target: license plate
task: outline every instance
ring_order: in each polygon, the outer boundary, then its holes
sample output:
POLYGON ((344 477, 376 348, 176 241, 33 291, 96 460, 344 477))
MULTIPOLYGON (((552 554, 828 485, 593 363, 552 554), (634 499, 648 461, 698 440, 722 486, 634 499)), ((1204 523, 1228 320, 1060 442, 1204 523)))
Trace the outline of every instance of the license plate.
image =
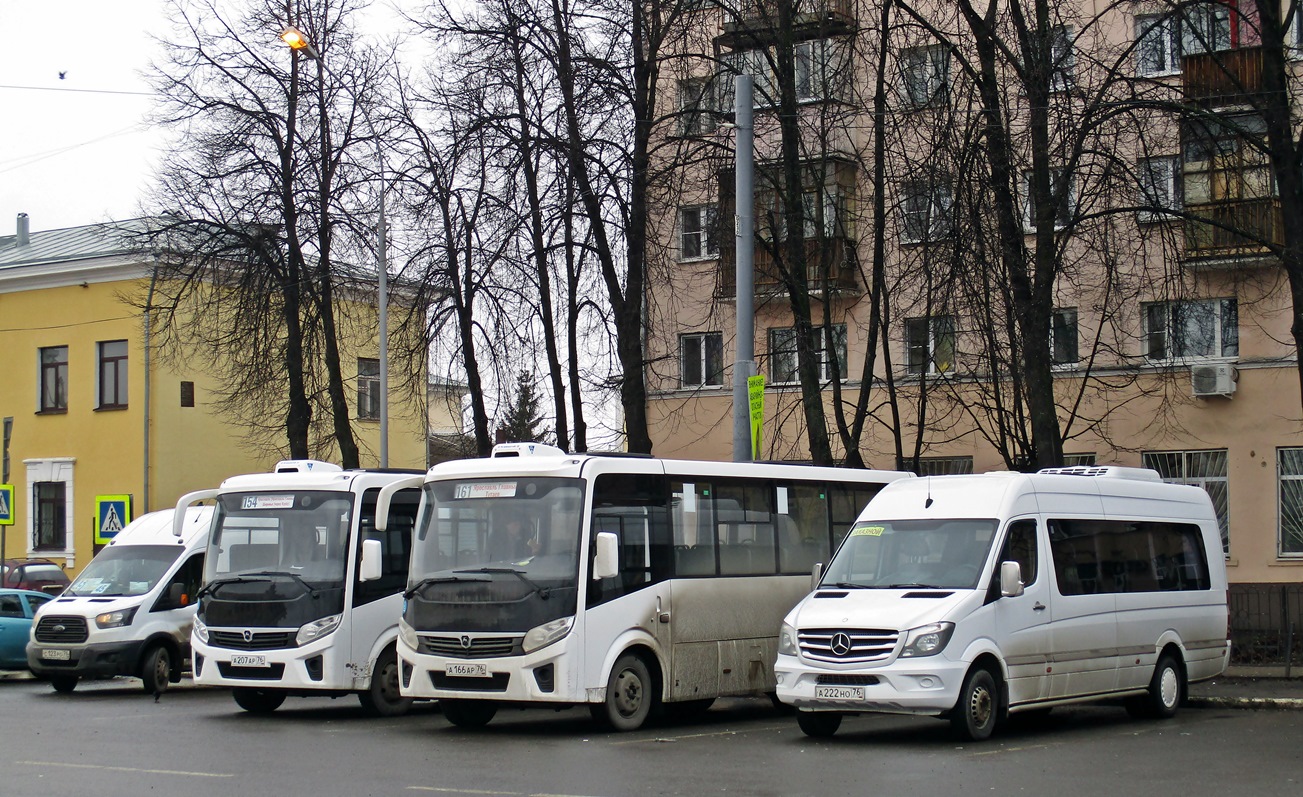
POLYGON ((828 686, 816 686, 815 695, 816 699, 845 700, 864 700, 864 687, 828 686))
POLYGON ((483 663, 450 663, 446 665, 445 674, 451 677, 488 677, 487 665, 483 663))
POLYGON ((231 665, 239 667, 267 667, 266 655, 233 655, 231 659, 231 665))
POLYGON ((45 660, 70 661, 70 651, 63 649, 43 649, 41 652, 41 658, 45 660))

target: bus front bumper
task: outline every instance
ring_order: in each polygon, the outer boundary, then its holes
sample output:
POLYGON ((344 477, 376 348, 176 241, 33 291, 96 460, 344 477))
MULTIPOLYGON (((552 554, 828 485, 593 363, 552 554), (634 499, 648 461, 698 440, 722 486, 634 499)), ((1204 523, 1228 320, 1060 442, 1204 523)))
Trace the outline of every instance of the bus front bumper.
POLYGON ((947 660, 940 656, 895 661, 884 666, 834 669, 810 665, 793 656, 779 655, 775 665, 777 698, 782 702, 804 710, 848 712, 875 712, 935 716, 950 711, 957 702, 967 668, 966 663, 947 660))

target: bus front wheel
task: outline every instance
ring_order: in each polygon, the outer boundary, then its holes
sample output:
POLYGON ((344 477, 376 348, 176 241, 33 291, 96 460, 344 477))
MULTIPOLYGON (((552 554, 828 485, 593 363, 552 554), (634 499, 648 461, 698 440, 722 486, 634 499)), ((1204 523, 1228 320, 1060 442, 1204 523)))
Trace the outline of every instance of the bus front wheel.
POLYGON ((995 676, 987 668, 977 667, 969 672, 964 680, 959 699, 950 716, 952 727, 960 739, 967 741, 984 741, 991 736, 996 726, 1000 708, 1000 692, 995 676))
POLYGON ((446 719, 455 726, 469 728, 478 728, 487 725, 496 714, 497 708, 492 702, 473 700, 455 700, 445 699, 438 702, 446 719))
POLYGON ((241 687, 237 687, 232 690, 233 699, 239 707, 251 713, 260 714, 265 714, 273 712, 286 700, 286 694, 273 690, 241 687))
POLYGON ((590 705, 592 716, 600 723, 619 731, 632 731, 641 727, 649 715, 656 701, 653 682, 646 663, 637 655, 625 654, 617 660, 609 678, 604 703, 590 705))
POLYGON ((369 688, 358 693, 359 700, 365 712, 373 716, 399 716, 407 713, 413 703, 412 699, 402 697, 399 685, 399 668, 394 647, 390 647, 382 651, 372 668, 371 682, 369 688))
POLYGON ((799 710, 796 715, 799 728, 808 736, 817 738, 830 737, 834 735, 839 728, 843 718, 843 714, 832 712, 818 712, 803 710, 799 710))

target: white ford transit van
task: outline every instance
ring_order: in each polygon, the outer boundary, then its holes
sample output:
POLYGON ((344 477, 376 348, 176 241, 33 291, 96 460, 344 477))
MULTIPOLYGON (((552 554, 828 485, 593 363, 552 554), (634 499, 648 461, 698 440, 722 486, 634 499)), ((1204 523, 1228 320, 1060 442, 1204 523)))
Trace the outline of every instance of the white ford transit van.
POLYGON ((1000 473, 893 481, 871 500, 821 576, 820 585, 790 612, 782 625, 775 669, 779 700, 797 707, 800 728, 812 737, 835 734, 844 714, 882 712, 947 717, 963 739, 982 740, 1009 714, 1119 696, 1134 715, 1169 717, 1176 712, 1189 682, 1216 677, 1228 664, 1226 571, 1217 517, 1207 494, 1199 488, 1162 483, 1156 472, 1131 467, 1054 468, 1035 474, 1000 473))
POLYGON ((183 665, 189 657, 191 629, 195 612, 194 597, 202 583, 204 558, 212 512, 211 506, 188 509, 181 538, 173 535, 173 508, 144 515, 125 526, 58 598, 45 604, 35 617, 27 650, 28 664, 35 675, 46 680, 59 692, 70 693, 82 677, 133 676, 143 679, 145 692, 158 695, 180 679, 183 665))

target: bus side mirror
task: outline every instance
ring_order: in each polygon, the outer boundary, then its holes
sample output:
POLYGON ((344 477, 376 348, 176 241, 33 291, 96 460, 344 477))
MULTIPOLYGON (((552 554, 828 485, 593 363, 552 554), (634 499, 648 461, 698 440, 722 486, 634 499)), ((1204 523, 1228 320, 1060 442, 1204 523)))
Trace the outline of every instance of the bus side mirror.
POLYGON ((599 532, 595 539, 595 551, 592 569, 592 578, 596 580, 614 578, 619 574, 618 561, 618 537, 612 532, 599 532))
POLYGON ((382 575, 382 543, 378 540, 369 539, 362 542, 362 551, 358 577, 359 581, 373 581, 379 579, 382 575))
POLYGON ((822 578, 824 563, 820 562, 814 564, 812 571, 810 586, 810 590, 813 591, 817 589, 822 578))
POLYGON ((1000 580, 1001 596, 1006 597, 1018 597, 1024 593, 1020 564, 1015 561, 1003 561, 1000 568, 1000 580))

